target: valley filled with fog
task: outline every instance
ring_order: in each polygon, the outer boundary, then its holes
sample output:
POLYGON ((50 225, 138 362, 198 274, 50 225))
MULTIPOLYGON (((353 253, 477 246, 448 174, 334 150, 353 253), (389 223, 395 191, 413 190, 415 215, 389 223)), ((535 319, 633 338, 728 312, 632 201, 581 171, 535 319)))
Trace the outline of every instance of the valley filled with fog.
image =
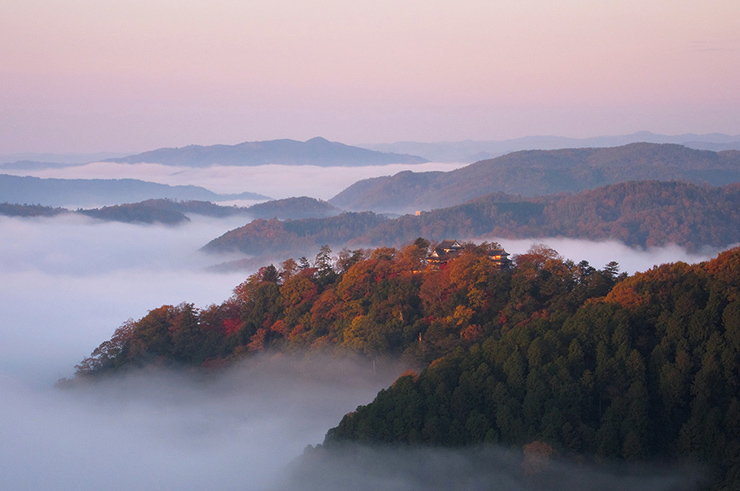
MULTIPOLYGON (((321 443, 325 432, 359 404, 369 403, 380 388, 389 385, 406 367, 389 365, 375 374, 366 363, 336 360, 310 364, 285 358, 257 360, 210 378, 166 372, 133 374, 101 385, 64 390, 53 387, 58 378, 73 376, 74 367, 128 318, 138 319, 160 305, 190 302, 201 308, 225 300, 250 271, 218 273, 207 268, 224 260, 197 252, 208 241, 247 222, 245 218, 212 219, 193 216, 190 223, 175 227, 106 223, 79 216, 30 219, 0 217, 0 272, 0 437, 5 443, 0 454, 0 486, 4 489, 206 489, 266 489, 309 444, 321 443)), ((198 184, 219 192, 253 191, 276 197, 303 195, 327 199, 356 179, 399 171, 391 166, 355 169, 281 167, 172 170, 163 166, 140 167, 123 164, 93 164, 84 167, 36 173, 43 177, 125 177, 109 174, 112 165, 133 177, 171 184, 198 184)), ((498 240, 512 254, 525 252, 533 243, 544 243, 577 262, 584 259, 599 269, 614 259, 624 272, 643 271, 658 263, 678 261, 696 262, 712 258, 718 251, 690 255, 677 246, 636 251, 616 242, 596 243, 566 239, 498 240)), ((440 164, 429 164, 423 170, 450 170, 440 164)), ((426 237, 436 242, 450 237, 426 237)), ((309 259, 318 251, 305 251, 309 259)))
POLYGON ((0 491, 196 490, 301 491, 649 491, 740 490, 740 1, 543 1, 404 2, 174 1, 119 2, 9 0, 0 13, 0 491))
POLYGON ((203 270, 209 260, 195 251, 207 241, 235 225, 229 221, 197 220, 177 228, 104 223, 79 218, 19 220, 0 217, 0 229, 5 239, 0 245, 2 280, 0 287, 0 432, 4 444, 0 454, 0 487, 4 489, 208 489, 260 489, 308 444, 320 441, 327 429, 358 404, 370 400, 379 389, 389 384, 401 370, 399 366, 374 376, 370 366, 336 361, 301 365, 291 360, 265 360, 206 381, 174 373, 143 373, 97 386, 63 390, 53 387, 58 378, 73 376, 74 366, 128 318, 139 318, 155 307, 187 301, 202 307, 229 298, 232 288, 245 279, 246 273, 214 273, 203 270))
POLYGON ((392 175, 405 170, 417 172, 453 170, 468 164, 458 163, 396 164, 355 167, 322 167, 310 165, 265 165, 241 167, 233 166, 212 166, 204 168, 182 167, 152 163, 128 164, 105 162, 96 162, 78 166, 33 170, 3 169, 2 173, 43 178, 78 179, 119 179, 130 178, 170 185, 199 185, 217 193, 239 193, 247 191, 262 194, 276 199, 306 195, 319 199, 328 200, 358 180, 375 177, 392 175))

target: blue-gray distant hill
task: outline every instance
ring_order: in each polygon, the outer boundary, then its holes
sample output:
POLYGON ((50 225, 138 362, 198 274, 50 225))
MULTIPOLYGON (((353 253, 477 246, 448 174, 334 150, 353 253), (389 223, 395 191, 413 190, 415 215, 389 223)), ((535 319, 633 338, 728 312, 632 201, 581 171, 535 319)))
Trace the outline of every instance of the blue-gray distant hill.
POLYGON ((223 206, 209 202, 196 200, 182 201, 167 199, 151 199, 140 202, 106 206, 100 208, 69 210, 65 208, 37 205, 0 202, 0 215, 15 217, 52 217, 61 215, 80 214, 104 221, 112 221, 132 223, 176 225, 190 221, 189 215, 199 215, 220 218, 242 215, 251 219, 284 219, 297 220, 311 218, 325 218, 337 215, 342 211, 324 201, 308 197, 299 197, 270 201, 253 205, 249 207, 223 206))
POLYGON ((397 163, 410 164, 425 163, 426 159, 417 156, 376 151, 329 141, 323 138, 317 137, 304 142, 287 139, 243 143, 235 145, 216 145, 206 146, 194 145, 178 148, 163 148, 121 158, 108 159, 107 161, 121 163, 157 163, 166 165, 196 167, 207 167, 213 165, 236 166, 252 166, 272 164, 292 165, 339 166, 353 166, 384 165, 397 163))
POLYGON ((24 177, 0 174, 0 202, 24 204, 39 204, 47 206, 97 206, 136 202, 151 199, 195 200, 206 201, 249 200, 265 200, 271 198, 255 193, 248 192, 236 194, 218 194, 200 186, 172 186, 133 179, 46 179, 34 177, 24 177))
POLYGON ((638 142, 679 144, 693 149, 718 151, 729 150, 740 150, 740 134, 735 136, 716 133, 708 134, 693 134, 671 135, 655 134, 645 130, 627 135, 601 136, 585 138, 574 138, 555 136, 529 136, 513 139, 497 141, 476 141, 472 140, 445 142, 414 142, 410 141, 382 144, 373 144, 363 145, 364 148, 387 152, 408 153, 421 156, 435 162, 474 162, 524 150, 551 150, 571 148, 616 147, 638 142))
POLYGON ((718 152, 691 149, 681 145, 669 144, 636 143, 612 148, 582 148, 544 151, 540 150, 516 152, 492 159, 484 160, 450 172, 427 172, 417 173, 406 171, 390 176, 360 180, 328 201, 332 204, 345 210, 360 211, 367 210, 383 213, 404 213, 453 206, 490 193, 501 192, 513 195, 540 196, 566 192, 576 192, 631 180, 682 181, 720 186, 740 181, 740 151, 726 151, 718 152))
POLYGON ((9 168, 20 168, 30 164, 61 167, 66 166, 83 165, 92 162, 98 162, 104 159, 122 157, 131 153, 115 153, 107 152, 85 153, 67 153, 63 154, 51 153, 34 153, 29 152, 25 153, 4 154, 0 156, 0 167, 9 168))

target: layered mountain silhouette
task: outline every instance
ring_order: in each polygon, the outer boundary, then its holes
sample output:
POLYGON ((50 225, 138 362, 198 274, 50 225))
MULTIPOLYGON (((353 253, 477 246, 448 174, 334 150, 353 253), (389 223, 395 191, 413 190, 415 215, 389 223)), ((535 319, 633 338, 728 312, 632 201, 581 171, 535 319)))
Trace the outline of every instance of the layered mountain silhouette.
POLYGON ((624 135, 602 136, 583 138, 574 138, 555 136, 528 136, 514 139, 494 141, 479 141, 471 140, 448 142, 414 142, 410 141, 381 144, 368 144, 363 147, 374 150, 419 155, 436 162, 473 162, 523 150, 550 150, 570 148, 613 147, 639 142, 680 144, 694 149, 718 151, 727 150, 740 150, 740 134, 735 136, 717 133, 705 134, 664 135, 645 131, 624 135))
POLYGON ((317 137, 304 142, 287 139, 241 143, 236 145, 214 145, 206 146, 194 145, 178 148, 163 148, 121 158, 108 159, 107 161, 122 163, 157 163, 168 165, 195 167, 207 167, 213 165, 236 166, 252 166, 272 164, 289 165, 344 166, 383 165, 397 163, 414 164, 427 162, 427 160, 417 156, 375 151, 330 141, 317 137))
POLYGON ((740 242, 740 183, 718 187, 702 186, 684 182, 631 181, 606 186, 573 194, 562 194, 539 197, 524 197, 495 193, 455 206, 392 219, 372 212, 347 212, 331 218, 284 221, 276 220, 256 220, 213 240, 203 248, 208 252, 225 253, 238 252, 254 255, 276 252, 288 252, 299 255, 325 244, 337 247, 397 246, 421 237, 457 237, 463 239, 562 237, 602 241, 617 240, 634 247, 664 246, 673 243, 694 252, 708 246, 719 248, 740 242))
POLYGON ((101 220, 134 223, 175 225, 189 221, 189 215, 199 215, 220 218, 241 215, 250 220, 259 219, 288 219, 299 220, 309 218, 325 218, 340 214, 342 212, 324 201, 307 197, 301 197, 268 201, 247 207, 223 206, 206 201, 191 200, 181 201, 166 199, 151 199, 135 203, 106 206, 100 208, 69 210, 65 208, 37 205, 0 203, 0 215, 19 217, 50 217, 66 214, 80 214, 101 220))
POLYGON ((475 163, 450 172, 431 172, 417 173, 406 171, 390 176, 361 180, 346 189, 330 200, 333 205, 348 210, 367 210, 384 213, 404 213, 453 206, 490 193, 501 192, 514 195, 531 196, 549 195, 564 192, 577 192, 610 184, 632 180, 684 181, 719 186, 740 181, 740 151, 727 151, 717 152, 693 149, 673 144, 634 143, 614 148, 582 148, 544 151, 540 150, 522 151, 475 163))

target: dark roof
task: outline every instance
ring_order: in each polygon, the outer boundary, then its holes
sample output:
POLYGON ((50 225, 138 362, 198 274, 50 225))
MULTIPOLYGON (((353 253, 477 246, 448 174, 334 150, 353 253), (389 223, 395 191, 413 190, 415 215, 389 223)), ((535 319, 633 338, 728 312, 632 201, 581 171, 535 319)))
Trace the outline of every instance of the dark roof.
POLYGON ((444 240, 434 249, 440 250, 444 250, 457 249, 462 248, 461 244, 455 240, 444 240))

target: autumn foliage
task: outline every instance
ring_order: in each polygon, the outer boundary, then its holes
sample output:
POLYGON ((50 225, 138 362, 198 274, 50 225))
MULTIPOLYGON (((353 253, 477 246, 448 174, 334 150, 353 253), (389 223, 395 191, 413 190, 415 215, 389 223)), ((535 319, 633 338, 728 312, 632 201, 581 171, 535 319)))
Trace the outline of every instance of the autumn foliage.
POLYGON ((424 264, 430 244, 422 238, 402 248, 344 251, 335 256, 324 246, 311 263, 304 258, 262 268, 234 289, 234 295, 221 304, 198 309, 191 304, 158 307, 138 321, 128 321, 76 368, 80 377, 91 377, 148 364, 218 367, 262 351, 359 353, 369 358, 390 356, 410 361, 423 370, 404 375, 368 405, 359 407, 326 435, 326 447, 346 441, 389 444, 419 444, 453 446, 493 443, 524 449, 528 456, 527 471, 535 474, 548 463, 547 455, 585 455, 630 461, 658 458, 686 459, 706 465, 719 488, 735 489, 740 481, 740 268, 740 247, 725 252, 713 261, 694 265, 679 263, 663 265, 633 276, 619 275, 616 262, 601 269, 564 259, 542 244, 515 258, 513 267, 501 269, 488 258, 487 251, 499 244, 465 245, 461 255, 436 270, 424 264))

